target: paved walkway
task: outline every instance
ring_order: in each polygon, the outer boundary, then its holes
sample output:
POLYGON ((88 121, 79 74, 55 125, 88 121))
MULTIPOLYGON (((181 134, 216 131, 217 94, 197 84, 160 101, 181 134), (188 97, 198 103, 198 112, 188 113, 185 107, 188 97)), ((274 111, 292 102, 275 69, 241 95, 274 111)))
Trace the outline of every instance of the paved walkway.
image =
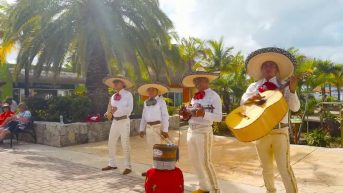
MULTIPOLYGON (((74 192, 143 192, 144 179, 139 174, 149 168, 152 160, 147 151, 145 140, 138 137, 132 137, 130 141, 132 146, 133 173, 128 176, 119 175, 123 167, 119 161, 119 171, 101 172, 100 168, 107 164, 107 141, 62 148, 57 148, 34 144, 25 144, 15 145, 14 150, 9 149, 8 144, 0 145, 0 187, 8 192, 30 191, 35 192, 74 192)), ((215 136, 214 140, 213 155, 214 164, 220 180, 220 186, 223 193, 265 193, 258 160, 253 143, 241 143, 233 138, 215 136)), ((291 145, 291 158, 293 167, 298 183, 300 193, 343 193, 343 148, 325 148, 291 145)), ((181 135, 181 144, 180 148, 181 160, 178 164, 184 173, 186 192, 196 188, 197 181, 192 168, 188 160, 185 139, 185 130, 181 135)), ((278 193, 285 193, 280 177, 275 171, 278 193)), ((175 131, 170 134, 176 139, 178 135, 175 131)), ((120 147, 118 148, 119 160, 121 157, 120 147)))
MULTIPOLYGON (((243 143, 238 141, 234 138, 228 137, 215 136, 213 148, 212 157, 216 171, 220 181, 222 192, 227 193, 265 193, 259 160, 253 143, 243 143)), ((297 145, 291 145, 291 161, 297 181, 300 193, 343 193, 343 148, 325 148, 297 145)), ((184 127, 181 134, 180 151, 180 161, 178 165, 183 171, 185 175, 185 184, 190 191, 196 187, 196 180, 192 166, 188 159, 186 141, 186 132, 184 127)), ((147 150, 145 139, 136 136, 131 138, 132 154, 132 158, 135 163, 143 166, 135 168, 136 171, 140 172, 149 167, 152 159, 147 150)), ((81 152, 99 156, 106 160, 108 152, 107 147, 107 141, 68 147, 62 149, 81 152)), ((284 193, 285 191, 280 177, 275 166, 276 185, 279 193, 284 193)), ((170 133, 174 141, 178 141, 178 133, 174 131, 170 133)), ((121 155, 119 143, 118 145, 119 154, 121 155)))
POLYGON ((110 192, 123 193, 129 193, 145 192, 143 186, 144 180, 140 178, 131 176, 123 176, 116 172, 102 172, 97 168, 40 154, 30 151, 20 149, 14 150, 2 149, 0 148, 0 192, 13 193, 19 193, 23 192, 32 193, 58 192, 63 193, 93 193, 102 192, 106 193, 110 192))

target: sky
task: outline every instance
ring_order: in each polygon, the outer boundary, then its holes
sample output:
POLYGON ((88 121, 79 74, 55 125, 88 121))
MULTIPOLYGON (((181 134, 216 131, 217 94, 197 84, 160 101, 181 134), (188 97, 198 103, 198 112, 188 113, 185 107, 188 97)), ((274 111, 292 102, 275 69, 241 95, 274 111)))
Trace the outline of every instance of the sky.
MULTIPOLYGON (((307 56, 323 59, 328 59, 338 63, 343 63, 343 0, 160 0, 161 9, 165 12, 174 23, 175 31, 182 37, 187 37, 191 36, 206 39, 213 39, 218 40, 223 36, 226 47, 234 46, 235 51, 241 51, 246 55, 258 48, 273 46, 282 48, 297 47, 299 51, 307 56)), ((8 58, 8 62, 15 63, 16 52, 12 52, 8 58)), ((15 0, 6 0, 10 2, 15 0)))
POLYGON ((235 51, 241 51, 246 55, 258 48, 273 46, 284 48, 294 47, 307 56, 323 59, 329 59, 337 63, 343 63, 343 0, 160 0, 161 9, 165 12, 174 23, 175 31, 182 37, 187 37, 191 36, 206 39, 213 39, 218 40, 223 36, 226 47, 234 46, 235 51))

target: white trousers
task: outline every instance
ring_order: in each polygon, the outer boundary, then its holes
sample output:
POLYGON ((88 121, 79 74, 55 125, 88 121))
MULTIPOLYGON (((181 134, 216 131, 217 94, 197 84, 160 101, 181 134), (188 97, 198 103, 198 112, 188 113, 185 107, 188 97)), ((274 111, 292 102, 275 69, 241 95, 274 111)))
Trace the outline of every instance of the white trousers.
POLYGON ((124 164, 127 169, 131 169, 130 147, 130 146, 130 119, 124 119, 118 121, 114 120, 113 119, 110 131, 108 143, 109 155, 109 166, 113 167, 117 167, 117 163, 115 153, 116 155, 116 146, 119 139, 120 137, 123 151, 124 159, 124 164))
POLYGON ((214 192, 215 193, 219 193, 219 189, 215 171, 211 159, 211 151, 213 139, 213 131, 211 126, 204 126, 206 127, 201 126, 201 128, 196 128, 191 126, 188 130, 187 137, 188 152, 192 165, 193 165, 199 181, 199 187, 201 190, 214 192))
POLYGON ((287 193, 297 193, 298 191, 296 180, 290 163, 290 148, 288 127, 284 128, 271 130, 271 133, 256 141, 256 148, 260 159, 261 165, 263 172, 262 172, 266 189, 267 189, 267 193, 276 193, 276 189, 274 183, 273 162, 273 158, 275 158, 278 170, 280 174, 287 193))
POLYGON ((158 125, 152 125, 154 126, 147 125, 146 130, 146 140, 149 150, 150 151, 148 151, 151 156, 153 156, 153 146, 156 144, 161 144, 161 138, 159 134, 161 133, 161 124, 156 124, 158 125))

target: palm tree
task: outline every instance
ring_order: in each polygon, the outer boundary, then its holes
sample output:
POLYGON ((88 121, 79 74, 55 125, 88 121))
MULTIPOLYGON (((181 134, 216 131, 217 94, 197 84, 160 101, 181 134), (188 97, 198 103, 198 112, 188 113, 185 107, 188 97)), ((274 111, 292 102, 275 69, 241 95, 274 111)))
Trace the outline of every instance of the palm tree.
POLYGON ((231 67, 229 65, 233 56, 232 56, 231 52, 233 49, 233 47, 225 48, 223 40, 221 37, 219 41, 211 40, 208 41, 209 51, 206 58, 208 65, 212 70, 221 70, 226 71, 230 69, 231 67))
POLYGON ((325 93, 325 88, 329 83, 329 93, 331 97, 331 85, 329 82, 330 79, 332 79, 332 74, 334 65, 331 61, 327 60, 318 60, 316 64, 316 67, 314 71, 317 78, 321 84, 321 86, 323 101, 326 94, 325 93))
POLYGON ((182 38, 180 43, 179 44, 180 55, 182 59, 186 64, 188 68, 188 71, 191 72, 194 66, 195 67, 202 65, 201 62, 205 56, 206 51, 205 46, 205 41, 202 40, 198 38, 190 37, 188 38, 182 38))
POLYGON ((337 91, 337 98, 339 102, 341 100, 340 96, 341 92, 340 92, 343 86, 343 64, 336 64, 333 68, 332 75, 332 79, 329 81, 336 87, 337 91))
POLYGON ((230 57, 230 62, 222 67, 220 76, 217 80, 213 81, 214 88, 223 98, 224 111, 229 112, 234 108, 239 105, 240 99, 243 94, 251 81, 247 78, 245 74, 245 70, 244 57, 240 51, 234 55, 230 57))
POLYGON ((34 76, 39 76, 44 69, 55 71, 56 76, 66 62, 73 65, 76 72, 82 76, 86 77, 87 94, 93 102, 93 111, 102 112, 106 108, 104 103, 107 99, 107 88, 102 83, 102 79, 110 73, 131 73, 133 79, 138 80, 143 78, 136 75, 149 68, 149 63, 145 62, 144 58, 150 58, 152 54, 148 47, 154 45, 165 46, 170 44, 168 31, 173 27, 172 23, 160 9, 158 0, 80 0, 76 1, 70 0, 28 0, 24 1, 18 1, 9 9, 9 23, 4 38, 4 44, 11 42, 19 42, 20 48, 17 59, 17 73, 24 67, 34 67, 34 76), (116 72, 110 72, 112 68, 116 72))

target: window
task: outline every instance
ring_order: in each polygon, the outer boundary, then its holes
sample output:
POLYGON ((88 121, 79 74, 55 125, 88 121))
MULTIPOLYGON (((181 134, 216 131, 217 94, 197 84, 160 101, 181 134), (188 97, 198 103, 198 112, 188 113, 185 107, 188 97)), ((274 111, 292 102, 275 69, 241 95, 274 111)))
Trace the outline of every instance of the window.
POLYGON ((163 95, 163 97, 170 99, 171 100, 166 100, 169 102, 168 105, 168 106, 172 106, 176 107, 182 105, 183 100, 183 96, 182 89, 175 88, 171 88, 169 92, 163 95))

